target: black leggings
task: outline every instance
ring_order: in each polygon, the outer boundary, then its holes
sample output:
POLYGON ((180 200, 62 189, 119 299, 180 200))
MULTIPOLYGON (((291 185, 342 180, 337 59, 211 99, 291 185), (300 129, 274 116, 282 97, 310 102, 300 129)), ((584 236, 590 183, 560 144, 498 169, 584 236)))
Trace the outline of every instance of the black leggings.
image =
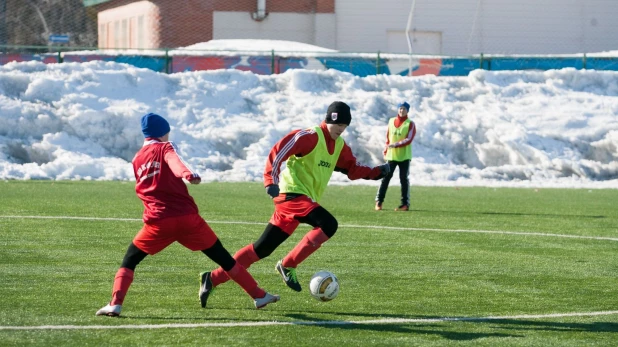
POLYGON ((140 249, 132 243, 131 243, 128 248, 122 261, 121 266, 127 268, 134 271, 136 267, 148 254, 140 249))
MULTIPOLYGON (((253 244, 255 252, 260 259, 267 257, 281 244, 290 236, 280 228, 270 223, 266 227, 263 233, 257 241, 253 244)), ((296 218, 302 223, 310 224, 313 228, 318 227, 330 238, 334 235, 338 227, 338 223, 334 216, 320 205, 306 216, 296 218)))
MULTIPOLYGON (((223 246, 218 238, 214 245, 209 248, 202 251, 203 253, 220 266, 226 271, 230 270, 235 266, 236 262, 235 260, 223 246)), ((134 271, 137 266, 148 254, 140 249, 132 243, 131 243, 128 248, 122 262, 121 266, 130 269, 134 271)))
POLYGON ((220 266, 226 271, 230 271, 236 264, 236 261, 230 254, 223 246, 218 238, 214 245, 209 248, 202 251, 203 253, 220 266))

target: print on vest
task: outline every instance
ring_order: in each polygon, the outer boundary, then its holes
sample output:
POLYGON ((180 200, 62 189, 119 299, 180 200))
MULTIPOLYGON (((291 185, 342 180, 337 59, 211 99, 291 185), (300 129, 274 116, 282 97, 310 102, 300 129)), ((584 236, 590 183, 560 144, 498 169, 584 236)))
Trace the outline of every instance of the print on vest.
POLYGON ((330 168, 331 166, 331 164, 322 160, 321 159, 318 165, 319 167, 323 167, 330 168))

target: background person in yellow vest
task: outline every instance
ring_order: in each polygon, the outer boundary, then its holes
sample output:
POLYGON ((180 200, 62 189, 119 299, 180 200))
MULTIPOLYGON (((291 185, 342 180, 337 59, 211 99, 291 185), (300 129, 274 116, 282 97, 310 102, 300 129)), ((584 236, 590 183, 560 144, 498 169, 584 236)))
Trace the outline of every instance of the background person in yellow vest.
MULTIPOLYGON (((325 120, 318 126, 307 129, 294 130, 286 135, 274 145, 268 156, 264 173, 264 184, 268 195, 273 199, 275 210, 263 233, 257 241, 244 247, 235 254, 234 258, 247 269, 254 263, 268 256, 293 233, 300 223, 308 224, 313 227, 288 254, 276 264, 275 268, 289 288, 300 293, 301 288, 296 275, 296 267, 334 235, 338 227, 338 223, 334 216, 318 203, 334 170, 346 174, 349 179, 382 179, 388 172, 390 168, 389 164, 373 167, 365 166, 358 162, 350 149, 341 136, 351 122, 350 108, 345 102, 335 101, 328 108, 325 120), (286 168, 280 172, 282 164, 287 161, 286 168)), ((206 296, 218 285, 230 279, 222 268, 218 268, 205 276, 204 284, 206 296)))
POLYGON ((384 152, 384 157, 390 167, 389 173, 383 178, 375 199, 376 203, 375 210, 382 210, 382 206, 385 198, 389 183, 394 173, 395 168, 398 167, 401 187, 401 204, 394 210, 399 211, 408 211, 410 206, 410 198, 409 193, 410 189, 409 180, 409 172, 410 162, 412 158, 412 142, 416 133, 416 128, 415 123, 408 118, 408 114, 410 106, 407 102, 403 102, 398 105, 398 113, 397 117, 391 118, 389 121, 386 139, 386 146, 384 152))

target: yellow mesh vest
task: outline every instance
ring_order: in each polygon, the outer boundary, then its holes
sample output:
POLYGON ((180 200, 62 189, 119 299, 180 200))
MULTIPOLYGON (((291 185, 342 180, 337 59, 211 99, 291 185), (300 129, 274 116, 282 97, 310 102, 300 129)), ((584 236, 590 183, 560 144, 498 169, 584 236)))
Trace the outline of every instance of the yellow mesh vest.
MULTIPOLYGON (((406 119, 402 125, 399 128, 395 127, 395 118, 391 118, 389 121, 389 143, 392 144, 400 141, 406 138, 408 134, 411 122, 410 119, 406 119)), ((385 159, 389 161, 399 161, 410 160, 412 157, 412 144, 403 147, 395 148, 388 148, 386 154, 385 159)))
POLYGON ((340 136, 336 141, 333 155, 329 154, 323 132, 321 128, 318 126, 312 129, 318 134, 318 142, 314 149, 308 154, 302 157, 290 156, 287 161, 285 170, 281 173, 280 186, 281 193, 296 193, 306 195, 318 203, 331 177, 344 144, 344 141, 340 136))

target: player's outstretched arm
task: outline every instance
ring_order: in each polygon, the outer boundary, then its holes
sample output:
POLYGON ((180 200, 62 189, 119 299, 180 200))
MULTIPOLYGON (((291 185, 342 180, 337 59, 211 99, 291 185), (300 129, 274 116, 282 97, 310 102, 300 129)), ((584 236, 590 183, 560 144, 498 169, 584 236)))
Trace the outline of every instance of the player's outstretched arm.
POLYGON ((165 155, 165 160, 173 173, 176 177, 185 179, 192 184, 197 184, 201 183, 201 178, 198 173, 191 169, 181 157, 178 153, 178 149, 174 143, 170 141, 166 144, 165 155))
POLYGON ((335 171, 340 172, 347 175, 349 179, 353 180, 362 179, 373 180, 380 179, 382 176, 384 168, 382 166, 370 167, 358 162, 356 158, 347 144, 345 144, 342 150, 336 165, 335 171))

